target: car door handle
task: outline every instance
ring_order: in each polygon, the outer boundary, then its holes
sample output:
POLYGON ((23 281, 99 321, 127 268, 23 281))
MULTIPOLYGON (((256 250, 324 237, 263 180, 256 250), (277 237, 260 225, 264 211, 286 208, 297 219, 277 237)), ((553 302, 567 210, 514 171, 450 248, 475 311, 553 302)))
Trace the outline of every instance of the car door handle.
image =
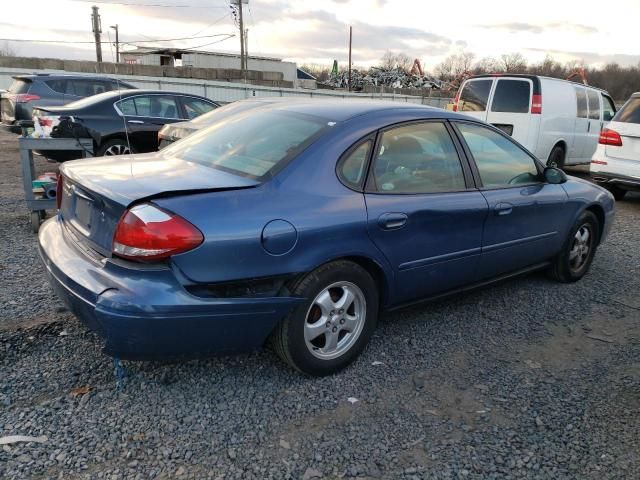
POLYGON ((386 213, 381 215, 378 219, 378 224, 382 229, 387 230, 392 230, 402 228, 406 223, 408 219, 407 215, 403 213, 386 213))
POLYGON ((509 203, 503 202, 496 204, 494 208, 495 213, 500 216, 507 215, 511 214, 513 210, 513 205, 509 203))
POLYGON ((128 123, 135 124, 143 124, 146 122, 139 120, 128 120, 128 123))
POLYGON ((588 125, 587 132, 590 132, 590 127, 591 123, 589 120, 588 125))

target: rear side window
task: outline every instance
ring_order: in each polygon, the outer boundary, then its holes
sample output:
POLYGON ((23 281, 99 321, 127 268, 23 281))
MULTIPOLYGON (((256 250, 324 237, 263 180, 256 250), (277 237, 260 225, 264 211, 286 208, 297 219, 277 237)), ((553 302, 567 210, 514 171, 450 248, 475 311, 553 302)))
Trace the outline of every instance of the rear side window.
POLYGON ((60 80, 51 80, 44 82, 50 89, 57 93, 64 94, 66 90, 66 81, 64 80, 58 79, 60 80))
POLYGON ((602 94, 603 114, 603 120, 608 121, 612 120, 616 112, 616 109, 614 103, 610 97, 606 95, 602 94))
POLYGON ((165 95, 151 95, 147 96, 137 96, 118 102, 117 106, 123 115, 133 115, 138 116, 159 118, 176 119, 178 115, 178 111, 176 101, 173 96, 165 95))
POLYGON ((343 183, 352 188, 357 189, 361 187, 363 182, 368 158, 373 144, 372 140, 367 140, 356 147, 349 152, 342 159, 338 166, 338 174, 343 183))
POLYGON ((458 155, 452 140, 444 124, 437 122, 426 122, 426 123, 407 125, 387 130, 383 133, 373 166, 373 177, 375 190, 381 193, 398 194, 412 194, 460 191, 466 188, 463 172, 458 155))
POLYGON ((616 121, 626 123, 631 123, 640 124, 640 97, 633 97, 629 99, 613 118, 613 121, 616 121))
POLYGON ((512 80, 500 79, 497 83, 492 103, 491 110, 493 112, 528 113, 531 95, 531 89, 529 81, 517 80, 512 80))
POLYGON ((181 99, 188 119, 190 120, 210 111, 214 108, 214 105, 197 98, 189 97, 182 97, 181 99))
POLYGON ((489 79, 485 80, 467 81, 460 95, 459 102, 459 111, 485 111, 487 106, 489 95, 493 80, 489 79))
POLYGON ((25 80, 16 79, 11 85, 8 90, 9 93, 18 94, 28 93, 29 89, 31 85, 31 82, 23 81, 25 80))
POLYGON ((534 160, 511 140, 496 132, 484 126, 464 123, 458 123, 457 125, 469 148, 479 172, 483 185, 490 188, 510 187, 539 181, 538 172, 534 160))
POLYGON ((600 120, 600 109, 599 96, 598 92, 592 90, 588 90, 587 93, 588 98, 589 114, 589 119, 595 119, 600 120))
POLYGON ((575 90, 576 94, 577 108, 577 117, 582 118, 588 118, 588 114, 587 97, 584 88, 580 87, 576 87, 575 90))

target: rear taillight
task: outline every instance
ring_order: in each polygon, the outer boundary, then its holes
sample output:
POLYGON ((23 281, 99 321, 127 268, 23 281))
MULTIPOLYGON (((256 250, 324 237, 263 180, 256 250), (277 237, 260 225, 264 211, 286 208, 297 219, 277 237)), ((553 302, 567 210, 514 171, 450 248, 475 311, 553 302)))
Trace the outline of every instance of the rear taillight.
POLYGON ((164 259, 176 254, 183 253, 200 245, 204 239, 202 233, 194 226, 179 216, 161 209, 151 204, 141 204, 128 209, 124 214, 117 225, 113 241, 113 254, 126 259, 146 261, 164 259))
POLYGON ((64 178, 62 174, 59 174, 57 178, 56 191, 56 205, 57 209, 61 208, 62 197, 63 193, 63 188, 64 178))
POLYGON ((617 131, 606 128, 601 131, 598 143, 603 145, 618 146, 623 146, 621 137, 617 131))
POLYGON ((542 95, 537 94, 533 94, 532 97, 531 113, 534 114, 541 114, 542 112, 542 95))
POLYGON ((16 103, 26 103, 31 101, 40 100, 41 97, 37 95, 29 94, 14 94, 13 98, 16 103))

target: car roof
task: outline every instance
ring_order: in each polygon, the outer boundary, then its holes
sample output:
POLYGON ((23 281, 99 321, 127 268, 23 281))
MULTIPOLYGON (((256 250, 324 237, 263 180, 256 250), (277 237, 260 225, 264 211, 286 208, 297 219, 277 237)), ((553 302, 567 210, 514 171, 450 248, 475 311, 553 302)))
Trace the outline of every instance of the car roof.
POLYGON ((564 82, 593 89, 606 93, 608 95, 607 91, 601 88, 591 85, 586 85, 582 83, 564 79, 560 78, 546 76, 542 75, 526 74, 498 73, 491 73, 487 74, 483 74, 475 75, 469 77, 464 81, 471 80, 481 78, 495 78, 508 77, 523 78, 532 80, 539 79, 551 80, 564 82))
POLYGON ((31 81, 36 80, 45 80, 68 79, 83 79, 100 80, 115 81, 126 82, 126 80, 110 77, 95 75, 62 74, 58 74, 38 73, 40 74, 16 75, 11 78, 21 80, 27 80, 31 81))
POLYGON ((319 116, 334 121, 344 121, 359 116, 386 111, 419 111, 424 114, 424 118, 459 118, 468 119, 468 117, 438 108, 419 104, 372 100, 352 100, 343 98, 335 99, 306 99, 292 98, 290 102, 275 102, 264 105, 263 109, 270 109, 319 116))

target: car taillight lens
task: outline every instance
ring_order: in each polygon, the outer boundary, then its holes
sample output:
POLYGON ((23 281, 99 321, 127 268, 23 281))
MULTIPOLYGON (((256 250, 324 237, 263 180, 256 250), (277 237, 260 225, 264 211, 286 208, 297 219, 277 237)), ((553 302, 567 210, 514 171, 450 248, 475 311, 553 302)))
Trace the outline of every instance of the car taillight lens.
POLYGON ((31 101, 40 100, 41 97, 37 95, 29 94, 16 94, 12 97, 16 103, 26 103, 31 101))
POLYGON ((621 137, 617 131, 606 128, 601 131, 599 138, 599 144, 605 145, 616 146, 623 146, 621 137))
POLYGON ((179 216, 161 209, 151 204, 141 204, 128 209, 121 218, 116 228, 113 241, 113 254, 126 259, 146 261, 164 259, 176 254, 183 253, 200 245, 204 240, 202 233, 194 226, 179 216))
POLYGON ((61 208, 62 197, 63 193, 63 187, 64 179, 63 175, 59 174, 57 178, 56 191, 56 205, 57 209, 61 208))
POLYGON ((531 113, 534 114, 541 114, 542 112, 542 96, 538 94, 533 94, 532 97, 531 113))

